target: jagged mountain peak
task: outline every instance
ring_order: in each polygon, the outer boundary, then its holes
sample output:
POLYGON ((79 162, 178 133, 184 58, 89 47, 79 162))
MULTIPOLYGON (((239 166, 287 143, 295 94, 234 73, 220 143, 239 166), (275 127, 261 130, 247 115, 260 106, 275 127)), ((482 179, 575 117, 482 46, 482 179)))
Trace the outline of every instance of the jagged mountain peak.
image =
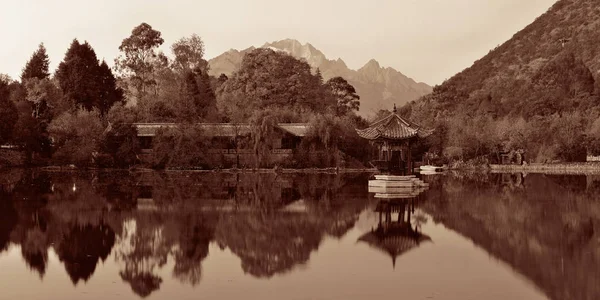
MULTIPOLYGON (((297 58, 305 60, 314 70, 319 68, 325 81, 336 76, 341 76, 354 86, 361 97, 361 106, 359 114, 366 117, 374 114, 381 109, 387 109, 395 103, 401 105, 431 92, 432 88, 425 84, 416 82, 391 67, 382 68, 377 60, 372 59, 360 69, 356 70, 350 69, 341 58, 333 59, 328 59, 325 54, 309 43, 303 43, 297 40, 288 38, 283 40, 266 43, 261 47, 284 52, 297 58)), ((223 73, 229 76, 239 68, 244 55, 256 48, 252 47, 245 50, 234 52, 229 51, 209 61, 211 75, 218 76, 223 73)))
POLYGON ((378 61, 374 59, 369 60, 361 69, 364 68, 373 68, 380 69, 381 67, 378 61))
POLYGON ((266 48, 271 48, 271 49, 283 51, 295 57, 305 59, 313 68, 317 68, 327 60, 326 56, 312 45, 309 43, 303 44, 297 40, 293 39, 283 39, 285 40, 270 42, 272 43, 266 43, 261 47, 266 48))

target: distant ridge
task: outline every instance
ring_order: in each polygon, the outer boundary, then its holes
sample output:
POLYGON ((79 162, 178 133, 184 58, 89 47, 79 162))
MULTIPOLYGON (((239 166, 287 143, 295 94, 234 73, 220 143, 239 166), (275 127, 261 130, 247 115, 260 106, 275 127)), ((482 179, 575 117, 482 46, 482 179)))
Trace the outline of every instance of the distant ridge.
POLYGON ((559 0, 549 10, 519 32, 515 33, 511 39, 491 51, 472 65, 434 88, 434 92, 405 107, 417 118, 430 121, 434 119, 457 113, 467 113, 472 116, 484 115, 520 117, 528 118, 546 108, 552 113, 556 111, 584 110, 579 100, 586 93, 597 94, 594 90, 600 77, 600 34, 600 8, 598 0, 559 0), (592 78, 588 78, 586 73, 591 73, 592 78), (563 96, 561 91, 568 91, 563 96))
MULTIPOLYGON (((342 59, 330 60, 319 50, 309 43, 303 44, 292 38, 270 43, 266 43, 261 47, 285 52, 299 59, 304 59, 314 69, 319 68, 325 81, 336 76, 341 76, 348 80, 356 89, 361 98, 361 105, 359 114, 365 117, 372 116, 381 109, 389 109, 395 104, 400 106, 408 102, 416 99, 431 92, 432 88, 425 83, 417 82, 392 68, 383 68, 376 60, 372 59, 361 68, 357 70, 350 69, 342 59)), ((245 54, 255 49, 254 46, 240 51, 232 49, 214 58, 209 61, 211 75, 218 76, 223 73, 229 76, 239 68, 245 54)))

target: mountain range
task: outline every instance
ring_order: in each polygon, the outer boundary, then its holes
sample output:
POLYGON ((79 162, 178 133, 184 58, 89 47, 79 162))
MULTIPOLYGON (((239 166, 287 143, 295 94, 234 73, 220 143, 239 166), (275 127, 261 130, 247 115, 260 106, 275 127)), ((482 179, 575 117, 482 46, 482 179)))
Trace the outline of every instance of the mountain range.
MULTIPOLYGON (((417 82, 391 67, 382 67, 374 58, 357 70, 350 69, 342 59, 330 60, 319 50, 309 43, 303 44, 293 39, 287 39, 264 44, 261 48, 268 48, 278 51, 283 51, 299 59, 305 60, 314 70, 319 69, 325 81, 338 75, 344 78, 354 86, 361 99, 359 114, 364 117, 370 117, 382 109, 390 109, 394 104, 401 106, 431 92, 433 87, 421 82, 417 82)), ((255 47, 250 47, 241 51, 233 49, 209 60, 210 74, 214 76, 224 74, 229 76, 238 70, 245 54, 255 49, 255 47)))

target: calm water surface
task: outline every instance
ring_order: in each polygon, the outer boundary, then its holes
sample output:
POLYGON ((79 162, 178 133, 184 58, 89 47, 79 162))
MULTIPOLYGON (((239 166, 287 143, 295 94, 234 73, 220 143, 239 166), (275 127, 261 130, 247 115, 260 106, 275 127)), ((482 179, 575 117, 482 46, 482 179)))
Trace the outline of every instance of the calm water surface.
POLYGON ((505 174, 472 175, 458 174, 422 176, 431 185, 428 190, 389 199, 368 192, 367 181, 370 175, 185 173, 117 173, 99 172, 75 173, 11 170, 0 173, 0 299, 375 299, 600 299, 600 241, 597 228, 600 216, 600 178, 592 176, 568 176, 505 174))

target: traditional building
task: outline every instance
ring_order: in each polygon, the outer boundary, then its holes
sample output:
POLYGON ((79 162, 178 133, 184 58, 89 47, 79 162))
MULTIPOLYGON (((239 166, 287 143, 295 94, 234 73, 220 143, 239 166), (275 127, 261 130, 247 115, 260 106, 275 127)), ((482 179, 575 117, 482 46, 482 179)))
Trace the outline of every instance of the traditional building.
MULTIPOLYGON (((239 166, 248 165, 252 165, 254 158, 254 153, 250 141, 253 127, 249 124, 217 123, 200 123, 193 125, 202 135, 209 139, 212 146, 207 153, 215 158, 214 161, 221 161, 223 165, 234 165, 239 166)), ((271 149, 272 161, 282 161, 290 158, 293 154, 293 150, 298 147, 302 139, 307 133, 309 125, 305 123, 278 123, 274 129, 275 135, 272 140, 271 149)), ((178 128, 180 124, 174 123, 136 123, 132 125, 137 129, 137 134, 143 154, 147 154, 151 153, 153 147, 154 139, 161 130, 172 129, 178 128)))
POLYGON ((396 106, 394 105, 393 113, 388 116, 371 124, 368 128, 356 130, 359 136, 368 140, 377 146, 376 160, 372 162, 378 169, 395 173, 408 174, 412 173, 413 167, 411 152, 411 145, 419 139, 429 136, 434 131, 425 129, 418 125, 401 117, 397 113, 396 106))

